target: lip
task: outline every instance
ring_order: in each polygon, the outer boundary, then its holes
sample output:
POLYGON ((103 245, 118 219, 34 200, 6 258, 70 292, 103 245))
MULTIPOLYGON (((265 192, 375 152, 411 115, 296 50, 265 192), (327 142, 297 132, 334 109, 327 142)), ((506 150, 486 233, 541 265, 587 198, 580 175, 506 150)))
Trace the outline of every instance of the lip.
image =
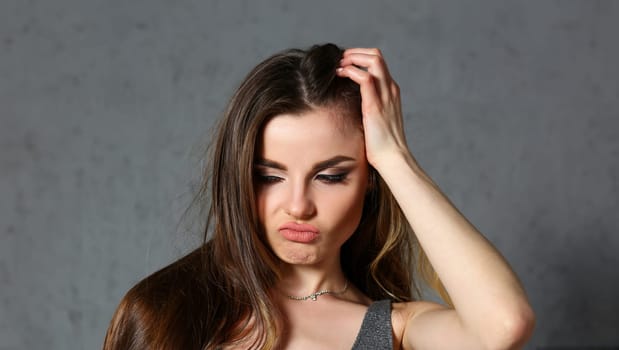
POLYGON ((302 243, 309 243, 313 241, 317 238, 319 234, 319 230, 315 226, 308 224, 301 224, 293 222, 289 222, 280 226, 279 229, 280 234, 286 239, 290 241, 302 243))

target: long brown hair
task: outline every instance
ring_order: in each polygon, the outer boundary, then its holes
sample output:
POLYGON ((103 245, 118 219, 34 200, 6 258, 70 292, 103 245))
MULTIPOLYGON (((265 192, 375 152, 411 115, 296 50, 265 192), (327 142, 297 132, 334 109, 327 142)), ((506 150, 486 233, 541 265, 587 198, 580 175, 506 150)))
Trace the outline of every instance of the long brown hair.
MULTIPOLYGON (((248 348, 275 348, 279 334, 283 331, 278 311, 270 296, 270 290, 279 278, 278 259, 271 250, 259 224, 256 207, 253 170, 256 147, 262 128, 269 119, 280 114, 297 114, 320 107, 336 109, 361 124, 361 98, 358 85, 350 80, 337 77, 335 72, 344 51, 333 44, 314 46, 307 50, 290 49, 268 58, 253 69, 244 80, 229 103, 211 148, 210 159, 203 185, 197 196, 197 202, 209 202, 204 244, 190 254, 143 280, 130 290, 121 302, 113 318, 104 343, 104 349, 215 349, 227 345, 242 345, 248 348)), ((415 253, 419 260, 416 264, 422 277, 443 294, 444 289, 415 240, 414 235, 389 189, 374 169, 370 169, 370 187, 365 199, 361 221, 355 232, 341 248, 341 262, 345 276, 372 300, 388 298, 397 301, 412 301, 418 294, 411 269, 415 253)))

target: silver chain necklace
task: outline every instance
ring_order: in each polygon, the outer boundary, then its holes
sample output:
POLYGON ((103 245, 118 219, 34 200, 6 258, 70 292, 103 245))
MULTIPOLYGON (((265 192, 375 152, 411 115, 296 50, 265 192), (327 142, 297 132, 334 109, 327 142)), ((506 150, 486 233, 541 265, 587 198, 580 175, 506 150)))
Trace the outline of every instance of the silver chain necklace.
POLYGON ((309 295, 300 297, 298 296, 287 295, 288 298, 292 300, 304 301, 310 299, 313 301, 316 301, 318 296, 320 296, 326 294, 338 295, 342 294, 346 292, 348 287, 348 281, 346 281, 345 285, 342 290, 338 291, 323 290, 315 292, 309 295))

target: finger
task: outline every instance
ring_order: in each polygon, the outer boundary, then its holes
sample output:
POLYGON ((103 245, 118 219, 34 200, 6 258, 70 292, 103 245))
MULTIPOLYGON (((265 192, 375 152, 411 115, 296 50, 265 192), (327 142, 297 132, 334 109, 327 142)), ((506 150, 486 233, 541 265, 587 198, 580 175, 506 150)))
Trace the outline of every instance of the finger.
POLYGON ((352 64, 362 67, 366 67, 370 72, 376 76, 381 78, 385 77, 389 77, 389 73, 387 68, 385 62, 381 56, 359 53, 355 53, 346 56, 341 59, 340 64, 343 66, 347 65, 352 64))
POLYGON ((383 56, 381 51, 379 49, 375 48, 349 48, 344 51, 343 55, 344 57, 350 54, 357 53, 368 54, 370 55, 383 56))
POLYGON ((341 66, 352 65, 367 68, 368 72, 377 78, 378 88, 381 94, 381 98, 385 101, 389 100, 391 90, 390 87, 392 79, 386 66, 385 62, 381 56, 359 53, 354 53, 346 56, 340 62, 341 66))
POLYGON ((382 107, 382 103, 375 84, 375 78, 368 72, 351 65, 346 65, 348 66, 341 67, 336 70, 336 74, 341 77, 346 77, 359 84, 362 102, 362 108, 365 112, 374 113, 379 111, 382 107))
MULTIPOLYGON (((379 49, 375 48, 351 48, 344 51, 342 57, 343 59, 347 59, 353 56, 365 56, 367 61, 369 59, 374 59, 378 61, 382 67, 387 68, 382 53, 379 49)), ((386 69, 383 70, 387 71, 386 69)))

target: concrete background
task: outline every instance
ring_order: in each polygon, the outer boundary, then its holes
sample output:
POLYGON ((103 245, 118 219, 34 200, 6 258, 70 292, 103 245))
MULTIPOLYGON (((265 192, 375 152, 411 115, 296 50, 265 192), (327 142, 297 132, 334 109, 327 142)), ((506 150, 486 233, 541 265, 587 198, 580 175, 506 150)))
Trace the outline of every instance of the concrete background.
POLYGON ((2 0, 0 12, 0 349, 98 349, 118 299, 138 280, 181 255, 200 241, 191 220, 180 220, 200 177, 201 148, 208 142, 209 128, 244 75, 260 60, 281 49, 331 41, 344 46, 376 46, 382 49, 402 89, 409 145, 420 162, 467 217, 504 253, 524 282, 538 316, 538 326, 528 349, 564 345, 619 346, 619 257, 619 44, 619 3, 610 1, 351 1, 347 4, 324 1, 202 1, 2 0))

